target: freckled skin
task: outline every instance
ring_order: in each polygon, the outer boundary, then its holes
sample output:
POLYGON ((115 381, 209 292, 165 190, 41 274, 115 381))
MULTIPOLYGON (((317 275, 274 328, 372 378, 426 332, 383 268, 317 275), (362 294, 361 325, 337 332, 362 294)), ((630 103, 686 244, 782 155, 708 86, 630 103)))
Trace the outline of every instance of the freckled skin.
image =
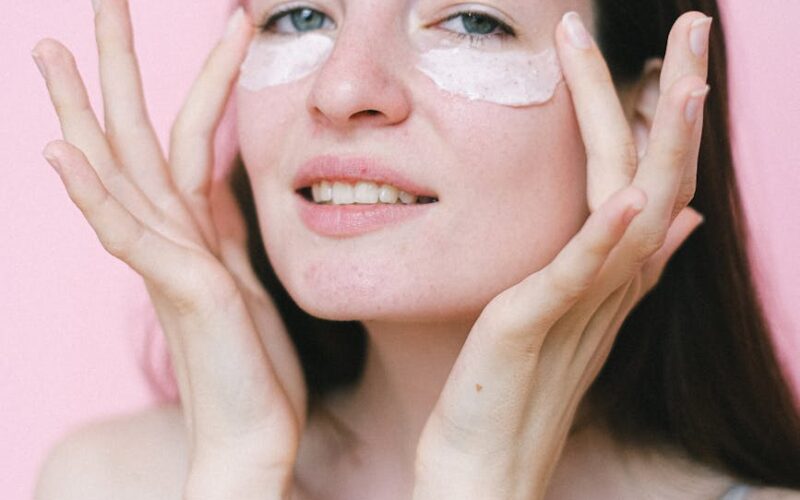
MULTIPOLYGON (((568 92, 563 82, 558 84, 552 99, 538 106, 513 107, 471 100, 444 92, 413 66, 414 48, 403 42, 403 32, 378 37, 346 29, 339 32, 333 53, 318 71, 298 81, 257 92, 236 89, 241 153, 251 179, 266 248, 279 279, 302 308, 319 317, 340 320, 464 321, 475 318, 495 295, 547 264, 580 227, 587 216, 585 155, 568 92), (439 200, 426 215, 364 235, 344 239, 324 238, 307 230, 295 210, 291 180, 300 164, 319 154, 356 155, 376 158, 436 192, 439 200)), ((561 10, 553 9, 551 25, 555 25, 561 10)))

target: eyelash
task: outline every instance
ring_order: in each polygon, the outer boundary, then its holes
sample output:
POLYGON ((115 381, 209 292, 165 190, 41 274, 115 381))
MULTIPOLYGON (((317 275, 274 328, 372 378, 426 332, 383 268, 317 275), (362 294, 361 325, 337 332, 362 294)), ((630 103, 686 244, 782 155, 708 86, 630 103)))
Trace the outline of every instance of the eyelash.
POLYGON ((449 30, 444 30, 448 35, 460 40, 469 39, 470 46, 479 46, 485 42, 488 38, 496 38, 502 41, 508 37, 515 38, 516 34, 513 28, 496 18, 480 11, 463 11, 454 14, 439 22, 441 24, 463 16, 474 16, 487 19, 496 24, 495 30, 501 30, 498 32, 494 32, 483 35, 478 35, 470 33, 461 33, 449 30))
MULTIPOLYGON (((264 33, 272 31, 275 25, 278 21, 296 11, 307 9, 311 10, 317 13, 321 14, 330 19, 328 16, 319 10, 304 6, 298 6, 290 6, 279 8, 279 10, 270 16, 263 22, 258 25, 259 32, 264 33)), ((286 36, 287 35, 291 36, 293 35, 298 36, 302 34, 302 32, 292 33, 273 32, 273 34, 286 36)))
MULTIPOLYGON (((489 38, 496 38, 502 41, 508 37, 516 37, 515 31, 505 23, 487 14, 477 11, 463 11, 454 14, 436 24, 441 24, 463 16, 475 16, 487 19, 496 24, 496 29, 500 30, 499 32, 482 35, 477 35, 470 33, 461 33, 448 30, 444 30, 448 35, 461 40, 468 38, 471 46, 478 46, 483 43, 489 38)), ((259 30, 263 33, 271 31, 279 20, 295 11, 310 7, 304 7, 292 6, 283 8, 272 15, 265 21, 259 25, 259 30)), ((277 34, 285 35, 285 33, 276 33, 277 34)), ((310 9, 323 14, 322 12, 310 9)))

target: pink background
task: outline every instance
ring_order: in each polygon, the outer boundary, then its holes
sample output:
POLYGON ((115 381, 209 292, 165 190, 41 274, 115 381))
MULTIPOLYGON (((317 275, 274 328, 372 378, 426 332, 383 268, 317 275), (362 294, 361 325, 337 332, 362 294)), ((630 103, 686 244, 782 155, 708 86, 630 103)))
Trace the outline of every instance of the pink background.
MULTIPOLYGON (((29 499, 36 471, 47 450, 64 434, 86 421, 142 408, 154 401, 137 364, 147 325, 147 297, 138 276, 106 253, 39 152, 47 142, 61 135, 42 80, 28 54, 38 39, 49 36, 59 39, 74 52, 100 117, 101 113, 90 0, 32 0, 24 2, 7 2, 0 24, 0 89, 0 160, 4 173, 0 188, 0 224, 6 237, 0 247, 0 306, 3 318, 0 337, 0 396, 2 403, 0 445, 0 498, 29 499)), ((753 9, 751 2, 725 0, 731 58, 734 130, 738 165, 751 225, 759 278, 783 358, 795 383, 800 385, 800 310, 792 304, 800 304, 800 268, 792 258, 800 254, 800 139, 795 131, 800 116, 799 71, 796 48, 800 38, 792 21, 800 17, 800 3, 768 1, 753 9)), ((133 19, 149 108, 163 143, 191 82, 222 28, 229 3, 225 0, 182 2, 138 0, 133 3, 133 19)))

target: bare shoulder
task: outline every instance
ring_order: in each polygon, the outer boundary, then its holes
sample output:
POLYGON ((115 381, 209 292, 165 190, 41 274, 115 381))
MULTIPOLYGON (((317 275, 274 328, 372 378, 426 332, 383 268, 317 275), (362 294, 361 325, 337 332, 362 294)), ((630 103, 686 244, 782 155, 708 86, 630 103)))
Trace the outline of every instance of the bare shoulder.
POLYGON ((150 408, 134 413, 87 423, 59 440, 50 450, 39 470, 35 494, 35 500, 89 500, 114 498, 118 500, 149 498, 155 500, 180 499, 188 465, 186 436, 180 409, 173 405, 150 408))

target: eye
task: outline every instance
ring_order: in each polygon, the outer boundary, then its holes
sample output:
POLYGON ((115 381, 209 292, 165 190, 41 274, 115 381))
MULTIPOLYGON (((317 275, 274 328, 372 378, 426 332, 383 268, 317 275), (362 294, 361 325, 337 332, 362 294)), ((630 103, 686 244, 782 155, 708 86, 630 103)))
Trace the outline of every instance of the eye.
POLYGON ((469 37, 470 41, 479 43, 488 38, 504 38, 508 36, 515 37, 515 32, 511 27, 499 20, 487 14, 479 12, 462 12, 453 15, 441 22, 440 26, 458 38, 464 38, 469 37))
POLYGON ((299 7, 295 8, 290 8, 276 13, 267 19, 260 27, 261 32, 271 32, 279 34, 291 34, 302 33, 322 29, 331 29, 336 26, 329 17, 320 11, 306 7, 299 7))

